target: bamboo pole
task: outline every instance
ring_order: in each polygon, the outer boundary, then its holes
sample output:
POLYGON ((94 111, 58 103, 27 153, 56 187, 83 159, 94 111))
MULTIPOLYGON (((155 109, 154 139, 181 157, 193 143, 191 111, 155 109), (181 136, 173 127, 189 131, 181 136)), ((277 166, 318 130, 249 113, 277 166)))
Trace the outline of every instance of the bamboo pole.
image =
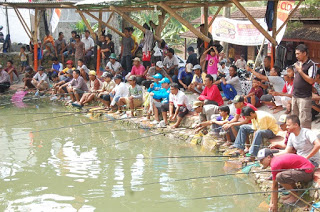
POLYGON ((238 0, 231 0, 240 11, 245 15, 258 30, 274 45, 277 45, 277 43, 275 39, 256 21, 246 10, 239 2, 238 0))
MULTIPOLYGON (((102 33, 102 23, 100 22, 98 22, 98 35, 99 37, 102 33)), ((102 11, 99 11, 99 20, 102 20, 102 11)))
MULTIPOLYGON (((108 20, 107 20, 106 24, 109 24, 110 20, 111 21, 114 14, 114 11, 112 11, 112 12, 109 16, 108 20)), ((102 19, 101 18, 101 20, 102 20, 102 19)))
POLYGON ((99 19, 95 16, 89 12, 85 11, 84 13, 85 13, 94 19, 98 21, 103 23, 104 24, 110 29, 118 34, 123 37, 125 36, 124 34, 115 28, 105 22, 103 22, 103 21, 99 19))
MULTIPOLYGON (((143 32, 145 33, 146 29, 139 24, 134 20, 131 18, 126 14, 120 10, 113 6, 110 6, 110 10, 111 9, 117 13, 123 18, 131 24, 139 29, 143 32)), ((161 41, 161 37, 160 39, 157 35, 154 35, 154 37, 156 40, 161 41)))
MULTIPOLYGON (((254 67, 253 66, 253 71, 255 71, 256 65, 257 65, 258 59, 260 56, 263 49, 263 48, 265 41, 266 38, 264 38, 260 47, 259 51, 255 60, 254 67)), ((250 79, 251 80, 252 80, 253 74, 251 74, 250 79)))
POLYGON ((179 15, 171 8, 163 2, 158 3, 158 5, 168 12, 168 13, 182 24, 185 26, 197 36, 204 41, 209 43, 212 40, 209 38, 205 35, 196 29, 194 26, 184 19, 179 15))
POLYGON ((209 23, 208 26, 210 28, 216 18, 223 7, 221 5, 218 9, 209 23))
POLYGON ((34 25, 33 44, 34 42, 34 70, 37 71, 38 69, 38 45, 37 36, 38 32, 37 25, 38 13, 38 9, 36 8, 35 10, 34 25))
POLYGON ((298 8, 303 1, 304 0, 300 0, 298 4, 296 6, 290 13, 285 21, 276 32, 276 35, 278 35, 282 29, 288 22, 292 16, 298 8))
POLYGON ((203 8, 204 20, 204 33, 207 37, 208 35, 208 11, 209 13, 208 8, 208 4, 205 4, 203 8))
POLYGON ((15 8, 14 9, 14 10, 18 18, 26 33, 30 40, 32 39, 31 32, 31 31, 27 25, 25 25, 26 23, 25 21, 18 10, 15 8))
POLYGON ((85 17, 82 11, 78 11, 78 12, 85 24, 87 28, 90 32, 92 36, 94 39, 95 40, 96 40, 96 36, 94 32, 91 27, 91 26, 85 17))

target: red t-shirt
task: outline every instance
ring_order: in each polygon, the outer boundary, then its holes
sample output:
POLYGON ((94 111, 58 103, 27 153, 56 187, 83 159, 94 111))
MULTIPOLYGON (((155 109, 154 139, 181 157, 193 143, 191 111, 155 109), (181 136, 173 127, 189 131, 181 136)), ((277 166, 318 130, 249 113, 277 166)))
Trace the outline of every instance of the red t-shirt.
POLYGON ((286 81, 282 91, 284 93, 292 94, 293 90, 293 82, 289 83, 287 82, 286 81))
MULTIPOLYGON (((254 110, 255 111, 257 111, 257 108, 252 105, 252 104, 245 102, 244 103, 244 107, 248 106, 254 110)), ((237 108, 236 110, 236 114, 239 115, 241 115, 241 112, 242 108, 237 108)), ((251 121, 250 119, 248 123, 251 123, 251 121)))
POLYGON ((200 96, 199 95, 199 100, 203 101, 207 99, 208 100, 217 102, 219 106, 223 105, 224 103, 224 102, 221 95, 219 90, 217 86, 215 85, 213 85, 209 88, 206 86, 200 96))
MULTIPOLYGON (((273 158, 272 158, 270 166, 271 166, 271 170, 293 169, 300 169, 305 170, 306 173, 311 173, 314 169, 315 168, 313 164, 307 159, 301 156, 294 154, 283 154, 285 155, 276 156, 273 158)), ((272 174, 273 180, 276 180, 276 176, 280 171, 272 171, 272 174)))

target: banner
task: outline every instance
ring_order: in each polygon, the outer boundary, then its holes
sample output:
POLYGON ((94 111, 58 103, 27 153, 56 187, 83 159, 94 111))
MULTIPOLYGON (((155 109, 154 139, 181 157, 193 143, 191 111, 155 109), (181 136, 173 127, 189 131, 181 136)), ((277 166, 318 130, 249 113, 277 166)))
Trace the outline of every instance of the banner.
POLYGON ((60 17, 61 13, 61 10, 59 9, 54 9, 50 23, 51 27, 52 34, 54 32, 59 22, 60 17))
MULTIPOLYGON (((217 17, 215 21, 213 22, 212 27, 212 33, 213 39, 221 41, 238 45, 249 46, 254 46, 261 45, 262 41, 263 41, 264 37, 256 27, 248 20, 235 20, 227 18, 217 17)), ((279 44, 283 37, 286 27, 283 27, 277 37, 277 41, 279 44)), ((267 25, 263 19, 256 19, 256 20, 267 32, 267 25)), ((277 29, 282 25, 283 21, 277 19, 277 29)), ((272 31, 268 33, 272 36, 272 31)), ((267 44, 268 40, 264 43, 267 44)))

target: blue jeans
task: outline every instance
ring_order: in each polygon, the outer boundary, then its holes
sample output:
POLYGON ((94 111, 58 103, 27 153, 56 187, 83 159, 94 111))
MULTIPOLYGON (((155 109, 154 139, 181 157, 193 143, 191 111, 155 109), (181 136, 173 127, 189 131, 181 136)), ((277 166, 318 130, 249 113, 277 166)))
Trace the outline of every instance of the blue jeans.
POLYGON ((132 65, 132 56, 130 55, 126 55, 128 56, 122 56, 121 60, 121 64, 124 70, 122 76, 125 77, 130 71, 131 73, 132 65))
MULTIPOLYGON (((181 80, 185 85, 189 86, 191 84, 192 78, 189 76, 187 76, 181 80)), ((178 77, 177 75, 173 75, 172 77, 172 81, 178 84, 180 88, 184 88, 183 87, 179 82, 178 77)))
POLYGON ((237 92, 233 86, 229 84, 226 84, 226 85, 221 82, 221 87, 224 93, 226 98, 230 100, 233 100, 234 98, 237 94, 237 92))
POLYGON ((253 156, 257 156, 257 154, 259 150, 261 144, 263 140, 263 138, 267 138, 270 139, 275 137, 276 136, 272 131, 267 129, 268 130, 258 130, 255 132, 252 144, 249 150, 249 153, 253 156))
POLYGON ((252 125, 245 124, 247 125, 241 125, 238 132, 237 136, 235 140, 235 142, 233 146, 239 149, 240 149, 244 150, 245 148, 245 143, 248 136, 250 134, 254 133, 254 130, 252 129, 252 125))

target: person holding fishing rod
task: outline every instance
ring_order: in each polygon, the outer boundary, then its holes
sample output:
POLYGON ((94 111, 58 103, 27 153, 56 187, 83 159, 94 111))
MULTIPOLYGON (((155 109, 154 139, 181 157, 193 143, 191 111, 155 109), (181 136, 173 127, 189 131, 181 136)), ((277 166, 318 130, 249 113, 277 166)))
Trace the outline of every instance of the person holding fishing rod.
POLYGON ((313 179, 313 175, 315 167, 307 158, 294 154, 286 154, 279 156, 274 156, 271 149, 266 148, 260 150, 257 155, 257 159, 259 160, 262 165, 264 169, 271 167, 272 175, 272 187, 271 198, 269 207, 269 211, 274 212, 278 212, 278 183, 286 189, 290 191, 290 194, 282 197, 281 200, 283 204, 290 204, 295 203, 298 199, 297 193, 295 191, 291 191, 296 188, 295 183, 299 182, 303 182, 308 183, 313 179))

